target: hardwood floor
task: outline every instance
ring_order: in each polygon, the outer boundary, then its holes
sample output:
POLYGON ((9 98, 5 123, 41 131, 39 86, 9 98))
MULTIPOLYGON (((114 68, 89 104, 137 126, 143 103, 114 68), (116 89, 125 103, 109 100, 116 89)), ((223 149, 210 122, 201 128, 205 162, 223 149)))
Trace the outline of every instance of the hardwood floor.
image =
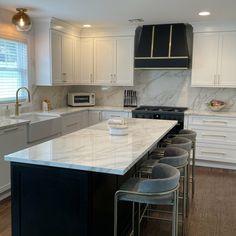
POLYGON ((0 202, 0 236, 11 236, 11 209, 10 198, 8 198, 0 202))
MULTIPOLYGON (((195 197, 191 205, 190 215, 186 224, 186 236, 235 236, 236 234, 236 171, 206 168, 197 168, 196 175, 196 190, 195 197)), ((142 228, 141 236, 158 236, 156 235, 165 236, 170 235, 169 230, 169 223, 167 222, 148 221, 143 223, 142 228)), ((0 202, 0 236, 11 236, 11 231, 10 226, 11 222, 10 213, 10 198, 0 202)))

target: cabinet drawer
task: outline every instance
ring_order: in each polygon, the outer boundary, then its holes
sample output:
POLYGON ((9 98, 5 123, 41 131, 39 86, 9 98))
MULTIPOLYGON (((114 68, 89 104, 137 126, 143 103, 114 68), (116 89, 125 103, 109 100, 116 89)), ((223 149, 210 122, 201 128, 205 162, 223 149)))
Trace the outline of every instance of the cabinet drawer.
POLYGON ((124 112, 108 111, 103 111, 102 114, 102 120, 107 120, 112 118, 121 117, 129 117, 129 112, 124 112))
POLYGON ((62 117, 62 133, 63 135, 66 134, 77 131, 79 128, 79 123, 78 114, 72 114, 74 115, 69 115, 62 117))
POLYGON ((223 131, 203 129, 198 129, 197 131, 196 129, 197 135, 197 142, 208 142, 224 144, 228 144, 235 145, 236 143, 236 133, 232 131, 226 131, 228 132, 223 131))
POLYGON ((189 119, 189 126, 195 125, 209 127, 235 127, 236 129, 236 119, 234 118, 210 116, 190 116, 189 119))
POLYGON ((23 126, 15 126, 1 130, 0 131, 0 154, 3 155, 9 154, 25 148, 27 147, 27 130, 26 125, 21 125, 23 126))
POLYGON ((231 163, 236 163, 236 157, 235 152, 236 154, 236 149, 229 145, 217 145, 211 144, 213 145, 207 144, 207 146, 198 144, 196 147, 196 159, 202 160, 213 161, 231 163))
POLYGON ((69 133, 74 132, 80 129, 85 128, 88 126, 88 111, 81 111, 74 114, 69 114, 62 117, 62 135, 64 135, 69 133))

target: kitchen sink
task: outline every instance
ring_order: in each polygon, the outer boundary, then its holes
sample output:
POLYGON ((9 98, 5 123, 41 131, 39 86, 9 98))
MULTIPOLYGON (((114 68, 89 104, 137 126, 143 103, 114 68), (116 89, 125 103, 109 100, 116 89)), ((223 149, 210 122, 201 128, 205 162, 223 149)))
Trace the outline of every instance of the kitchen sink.
POLYGON ((30 143, 38 141, 43 141, 43 140, 51 137, 52 138, 60 135, 61 131, 61 118, 60 116, 56 114, 40 113, 23 113, 18 116, 14 116, 10 118, 17 119, 25 120, 29 121, 27 129, 28 135, 28 143, 30 143))

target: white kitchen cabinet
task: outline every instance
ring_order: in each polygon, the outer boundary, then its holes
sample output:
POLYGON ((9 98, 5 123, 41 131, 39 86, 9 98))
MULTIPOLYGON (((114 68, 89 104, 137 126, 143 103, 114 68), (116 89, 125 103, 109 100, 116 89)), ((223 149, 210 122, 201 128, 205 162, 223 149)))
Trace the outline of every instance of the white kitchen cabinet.
POLYGON ((81 38, 81 62, 80 66, 81 68, 79 84, 109 85, 118 86, 132 86, 133 82, 134 58, 134 37, 104 37, 100 38, 81 38))
POLYGON ((236 169, 236 155, 235 157, 236 149, 236 134, 236 118, 231 117, 198 115, 189 115, 186 119, 185 128, 194 130, 197 132, 196 153, 196 162, 207 166, 216 167, 229 168, 236 169))
POLYGON ((79 37, 74 33, 68 33, 69 30, 65 27, 72 28, 69 26, 61 26, 61 29, 66 29, 64 32, 58 30, 60 25, 56 25, 53 22, 44 20, 46 21, 35 21, 35 65, 36 81, 36 85, 48 86, 55 85, 68 85, 75 84, 75 80, 76 76, 75 71, 75 63, 76 43, 79 37))
POLYGON ((95 125, 96 124, 102 121, 102 111, 91 111, 90 109, 89 114, 89 126, 95 125))
POLYGON ((93 79, 94 75, 93 68, 93 50, 94 45, 93 38, 81 38, 80 43, 80 74, 79 78, 77 82, 80 84, 83 84, 88 85, 93 84, 93 79))
POLYGON ((193 55, 192 78, 192 86, 199 87, 236 87, 236 81, 234 77, 236 70, 234 63, 236 59, 236 48, 235 44, 236 38, 236 32, 205 32, 201 33, 194 33, 193 55))
POLYGON ((73 132, 77 131, 77 130, 85 128, 89 126, 88 111, 79 111, 79 112, 68 114, 65 115, 61 117, 62 119, 62 135, 64 135, 73 132))
POLYGON ((123 111, 102 111, 101 121, 102 119, 102 121, 114 118, 117 118, 122 117, 126 118, 130 117, 129 114, 129 112, 123 111))
POLYGON ((74 64, 74 52, 73 52, 75 44, 75 38, 71 36, 69 36, 63 33, 52 30, 51 29, 51 33, 52 63, 52 83, 55 84, 73 84, 74 80, 74 72, 73 68, 74 64))
POLYGON ((95 39, 94 46, 95 49, 94 54, 94 83, 102 85, 133 85, 133 72, 134 68, 133 66, 134 50, 133 52, 134 45, 134 41, 133 37, 105 37, 103 38, 99 38, 95 39))
POLYGON ((108 37, 103 37, 105 38, 98 38, 94 39, 94 84, 103 85, 112 84, 115 78, 115 45, 116 41, 112 38, 108 37))
POLYGON ((27 147, 27 130, 26 125, 18 125, 3 129, 0 130, 0 199, 4 197, 9 196, 10 182, 10 166, 9 162, 4 161, 4 155, 12 153, 25 148, 27 147))
POLYGON ((125 85, 130 86, 128 85, 133 85, 134 62, 134 41, 133 37, 121 37, 116 39, 116 70, 115 74, 114 83, 116 85, 120 85, 124 86, 125 85))

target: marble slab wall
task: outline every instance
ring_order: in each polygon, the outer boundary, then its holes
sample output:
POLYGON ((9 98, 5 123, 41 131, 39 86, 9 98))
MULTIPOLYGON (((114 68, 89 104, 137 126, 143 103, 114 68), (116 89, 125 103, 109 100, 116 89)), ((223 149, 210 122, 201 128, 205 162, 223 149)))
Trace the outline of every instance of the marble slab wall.
MULTIPOLYGON (((191 70, 175 70, 171 71, 167 70, 163 70, 159 71, 155 70, 141 70, 135 71, 134 86, 132 87, 116 87, 94 86, 68 86, 46 87, 33 87, 32 92, 32 103, 30 106, 24 105, 21 112, 25 112, 35 110, 40 110, 42 101, 44 98, 48 98, 51 102, 53 108, 57 108, 66 106, 66 97, 68 92, 96 92, 96 105, 107 106, 123 106, 123 95, 125 89, 132 89, 137 91, 138 97, 138 105, 156 105, 179 106, 185 106, 196 111, 201 111, 208 110, 206 103, 213 99, 217 99, 225 101, 228 105, 223 109, 226 111, 236 111, 236 89, 226 88, 195 88, 191 87, 191 70)), ((14 105, 10 105, 11 114, 14 114, 14 105)), ((4 113, 3 108, 0 111, 0 115, 4 113)))
POLYGON ((191 70, 139 70, 135 71, 134 80, 135 84, 134 87, 113 87, 91 86, 78 86, 70 88, 72 91, 89 92, 96 92, 96 105, 119 106, 123 106, 123 94, 125 89, 133 89, 137 91, 138 97, 138 105, 156 105, 179 106, 186 106, 194 110, 208 110, 206 103, 213 99, 217 99, 225 101, 228 104, 225 108, 225 110, 236 111, 236 89, 232 88, 195 88, 191 87, 191 70))

